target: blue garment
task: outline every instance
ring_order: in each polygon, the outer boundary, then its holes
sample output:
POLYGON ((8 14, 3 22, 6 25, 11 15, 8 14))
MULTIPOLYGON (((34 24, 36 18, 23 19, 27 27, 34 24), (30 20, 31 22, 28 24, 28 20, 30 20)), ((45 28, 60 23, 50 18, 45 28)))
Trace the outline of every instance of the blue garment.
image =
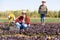
POLYGON ((21 25, 18 21, 16 24, 16 25, 18 29, 19 30, 27 28, 27 25, 23 23, 21 25))
POLYGON ((41 14, 41 22, 44 22, 45 14, 41 14))
POLYGON ((19 30, 20 30, 20 26, 22 25, 17 22, 16 25, 18 29, 19 30))
POLYGON ((26 25, 28 24, 23 23, 22 25, 25 30, 28 26, 26 25))

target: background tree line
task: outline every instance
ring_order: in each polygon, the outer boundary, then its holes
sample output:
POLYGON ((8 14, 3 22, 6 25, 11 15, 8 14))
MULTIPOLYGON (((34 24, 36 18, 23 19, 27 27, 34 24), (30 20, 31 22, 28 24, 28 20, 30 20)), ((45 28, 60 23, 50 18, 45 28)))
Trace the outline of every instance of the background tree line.
MULTIPOLYGON (((23 10, 15 10, 17 11, 10 11, 0 12, 0 17, 4 17, 4 18, 8 17, 8 16, 10 12, 11 12, 12 14, 13 12, 16 17, 20 16, 23 10)), ((58 18, 60 18, 60 11, 48 11, 47 15, 45 16, 47 17, 58 18)), ((28 10, 26 10, 28 16, 32 18, 39 18, 40 16, 40 15, 37 10, 32 11, 28 10)))

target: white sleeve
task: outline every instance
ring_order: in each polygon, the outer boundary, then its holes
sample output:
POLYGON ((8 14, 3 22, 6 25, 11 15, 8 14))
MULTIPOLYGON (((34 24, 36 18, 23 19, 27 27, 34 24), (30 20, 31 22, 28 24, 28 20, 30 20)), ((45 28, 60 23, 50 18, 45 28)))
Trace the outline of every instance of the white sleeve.
POLYGON ((10 18, 10 16, 7 17, 10 18))

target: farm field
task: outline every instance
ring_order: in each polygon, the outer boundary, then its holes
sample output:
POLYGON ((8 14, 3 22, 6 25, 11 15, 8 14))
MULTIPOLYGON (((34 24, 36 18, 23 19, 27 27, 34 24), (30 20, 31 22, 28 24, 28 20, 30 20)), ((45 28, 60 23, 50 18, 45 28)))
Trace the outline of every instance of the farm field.
MULTIPOLYGON (((60 18, 45 18, 45 22, 60 22, 60 18)), ((33 22, 41 22, 40 19, 41 18, 30 18, 30 21, 33 22)), ((0 18, 0 22, 8 22, 8 19, 6 18, 0 18)))
MULTIPOLYGON (((60 40, 60 23, 56 23, 52 22, 53 23, 46 23, 43 27, 43 25, 40 24, 42 23, 35 23, 31 24, 31 25, 28 29, 24 29, 24 31, 22 30, 20 30, 21 33, 19 35, 19 31, 15 30, 13 30, 14 28, 11 30, 0 30, 0 40, 4 40, 2 39, 7 40, 47 40, 50 35, 52 39, 51 40, 59 39, 60 40)), ((2 27, 1 24, 0 27, 2 27)), ((4 22, 4 24, 5 24, 5 23, 4 22)))
MULTIPOLYGON (((50 35, 52 39, 50 40, 56 40, 54 39, 59 40, 60 40, 60 18, 46 18, 45 23, 46 21, 45 25, 41 25, 39 18, 34 18, 36 19, 32 18, 30 19, 31 21, 31 25, 28 29, 24 29, 24 32, 23 30, 19 31, 22 32, 20 34, 18 33, 20 32, 15 30, 9 31, 11 30, 0 30, 0 40, 4 40, 2 39, 7 40, 47 40, 50 35)), ((4 22, 8 22, 8 19, 4 18, 5 19, 0 18, 0 25, 2 22, 5 26, 6 23, 4 22)), ((1 24, 0 27, 2 27, 1 24)))

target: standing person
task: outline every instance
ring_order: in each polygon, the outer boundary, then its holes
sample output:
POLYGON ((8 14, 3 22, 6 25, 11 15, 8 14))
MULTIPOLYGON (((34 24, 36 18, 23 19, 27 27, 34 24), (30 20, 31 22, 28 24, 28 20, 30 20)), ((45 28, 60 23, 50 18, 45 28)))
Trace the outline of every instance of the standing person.
POLYGON ((39 6, 39 8, 38 12, 41 16, 39 17, 41 17, 41 21, 42 25, 46 24, 44 23, 44 19, 47 13, 47 6, 45 5, 46 1, 42 1, 42 5, 39 6))
POLYGON ((26 11, 23 11, 22 14, 22 16, 19 16, 15 21, 16 26, 17 24, 18 31, 20 31, 22 29, 26 29, 29 25, 30 27, 30 18, 26 15, 26 11))

